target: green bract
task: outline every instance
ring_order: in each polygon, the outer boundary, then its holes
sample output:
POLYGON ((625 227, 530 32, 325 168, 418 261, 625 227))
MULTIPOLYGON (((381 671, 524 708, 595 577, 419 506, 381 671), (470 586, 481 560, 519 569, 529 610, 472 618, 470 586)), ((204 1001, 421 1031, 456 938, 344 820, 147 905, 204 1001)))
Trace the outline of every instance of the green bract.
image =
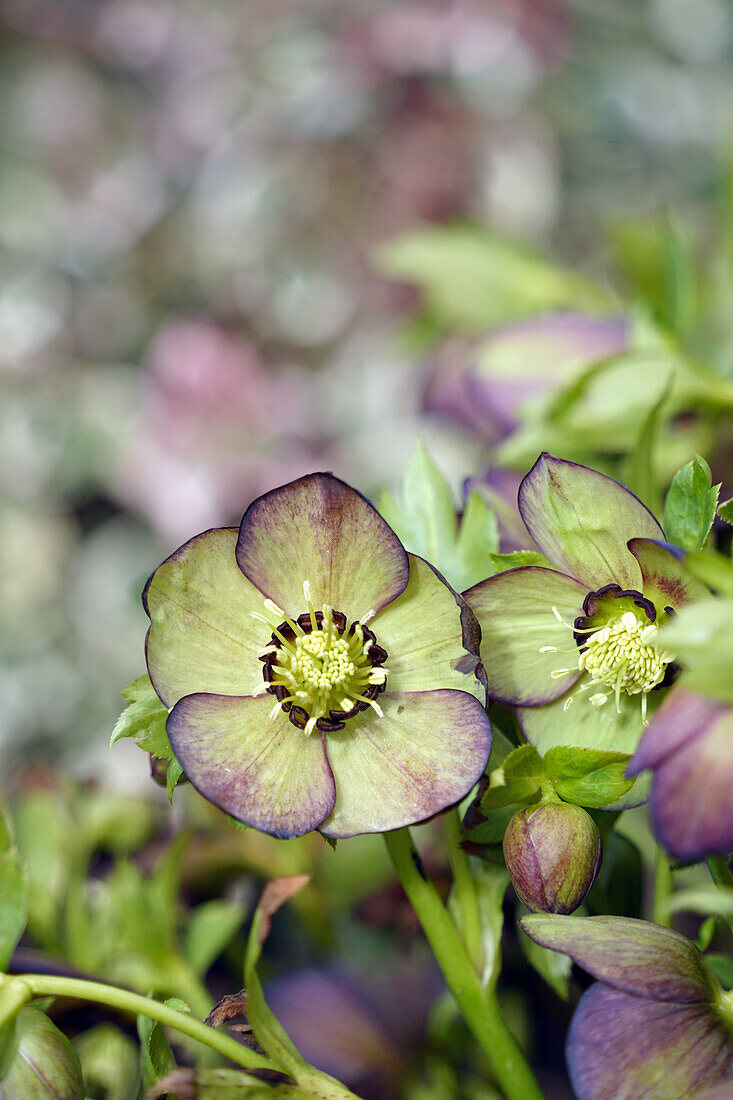
POLYGON ((395 534, 362 496, 330 474, 311 474, 262 496, 249 507, 239 528, 210 530, 185 544, 156 570, 146 588, 143 601, 152 621, 146 648, 150 678, 161 700, 171 710, 167 725, 171 745, 188 778, 205 797, 244 823, 281 837, 297 836, 316 828, 333 837, 388 830, 425 819, 461 799, 482 774, 491 746, 490 726, 483 707, 484 689, 478 678, 477 627, 471 612, 423 560, 407 554, 395 534))
POLYGON ((708 593, 706 587, 683 569, 678 549, 664 542, 664 532, 649 511, 631 492, 609 477, 577 464, 543 453, 522 483, 517 503, 530 536, 556 569, 530 566, 509 570, 473 586, 465 595, 482 628, 481 654, 493 698, 518 706, 518 715, 526 736, 543 753, 556 744, 634 752, 643 729, 648 707, 652 707, 671 678, 675 654, 661 643, 657 630, 679 607, 708 593))

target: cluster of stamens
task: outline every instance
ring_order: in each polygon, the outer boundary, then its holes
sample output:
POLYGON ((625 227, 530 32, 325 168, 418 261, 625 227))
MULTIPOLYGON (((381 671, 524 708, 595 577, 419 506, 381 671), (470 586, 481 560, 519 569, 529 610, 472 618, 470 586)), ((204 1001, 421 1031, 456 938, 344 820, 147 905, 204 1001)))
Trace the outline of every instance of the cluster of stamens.
MULTIPOLYGON (((587 597, 584 610, 593 610, 593 616, 579 616, 572 624, 565 621, 556 607, 551 608, 555 618, 574 632, 576 649, 564 652, 577 653, 577 665, 573 668, 555 669, 550 676, 557 679, 581 670, 587 672, 589 679, 565 699, 564 709, 568 708, 578 696, 596 688, 602 688, 587 697, 592 706, 605 706, 610 696, 615 696, 616 710, 620 713, 620 692, 641 696, 642 720, 646 721, 647 695, 668 678, 675 655, 657 645, 658 627, 654 621, 656 611, 649 601, 636 592, 621 592, 619 586, 609 586, 587 597), (626 610, 623 603, 615 603, 620 599, 626 602, 626 610), (633 603, 634 609, 628 607, 629 602, 633 603)), ((553 646, 543 646, 539 652, 562 652, 553 646)))
POLYGON ((277 698, 270 717, 275 717, 280 709, 287 713, 291 722, 309 736, 315 728, 325 733, 343 729, 347 719, 371 706, 381 718, 383 712, 375 699, 385 689, 388 670, 382 666, 388 655, 377 643, 374 634, 366 625, 375 612, 369 612, 358 621, 349 624, 345 615, 326 604, 317 612, 311 602, 310 585, 306 580, 303 587, 307 610, 293 620, 270 600, 264 601, 268 615, 252 614, 272 628, 271 641, 258 655, 263 664, 263 682, 255 688, 253 695, 269 693, 277 698))

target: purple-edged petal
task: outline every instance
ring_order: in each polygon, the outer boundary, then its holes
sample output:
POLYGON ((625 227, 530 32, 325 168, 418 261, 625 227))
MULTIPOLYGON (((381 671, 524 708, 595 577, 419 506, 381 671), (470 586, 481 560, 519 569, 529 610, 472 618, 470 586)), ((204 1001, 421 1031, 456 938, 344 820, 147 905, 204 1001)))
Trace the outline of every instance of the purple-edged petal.
POLYGON ((653 602, 658 612, 668 608, 675 610, 690 602, 711 596, 708 587, 686 571, 677 548, 669 544, 646 538, 632 538, 627 547, 638 561, 642 574, 642 593, 653 602))
POLYGON ((263 596, 243 575, 235 560, 236 528, 210 530, 187 542, 157 568, 147 584, 143 599, 151 621, 146 648, 149 673, 152 683, 163 702, 170 707, 182 696, 201 691, 229 695, 249 695, 262 680, 262 667, 256 653, 268 643, 271 631, 252 617, 252 612, 263 613, 263 596))
POLYGON ((261 496, 250 505, 242 520, 236 551, 237 562, 245 577, 293 618, 306 609, 303 591, 304 580, 310 582, 312 602, 317 609, 325 602, 355 621, 371 610, 377 611, 397 597, 407 586, 409 567, 406 553, 395 533, 362 495, 329 473, 313 473, 261 496))
POLYGON ((540 549, 559 569, 583 582, 588 590, 596 590, 608 583, 617 583, 624 589, 640 590, 642 572, 626 545, 631 538, 664 539, 663 531, 648 509, 627 489, 611 478, 587 467, 543 453, 523 480, 519 492, 519 510, 530 533, 540 549))
POLYGON ((523 931, 540 945, 569 955, 573 961, 598 979, 619 990, 637 997, 679 1004, 708 1004, 715 993, 701 953, 689 940, 668 928, 634 918, 607 916, 580 917, 546 914, 534 914, 522 918, 519 923, 523 931))
POLYGON ((730 1076, 732 1063, 731 1043, 725 1028, 705 1006, 686 1006, 654 1002, 625 994, 602 984, 595 984, 584 994, 574 1015, 568 1036, 567 1061, 576 1100, 686 1100, 694 1091, 730 1076))
POLYGON ((332 810, 335 797, 334 778, 320 737, 308 737, 290 721, 281 709, 271 721, 272 697, 242 698, 197 693, 181 699, 170 713, 167 729, 174 752, 190 781, 206 799, 243 823, 278 837, 300 836, 319 826, 332 810))
POLYGON ((726 705, 700 696, 677 684, 669 694, 646 729, 640 744, 627 770, 629 775, 636 775, 645 769, 657 767, 666 757, 684 746, 687 742, 705 732, 713 722, 727 711, 726 705))
POLYGON ((468 693, 449 689, 424 692, 391 694, 387 692, 379 696, 383 718, 369 710, 348 721, 344 730, 328 735, 327 750, 336 783, 336 802, 332 813, 320 830, 329 836, 340 838, 362 833, 387 831, 420 822, 461 800, 482 775, 491 749, 491 726, 481 703, 468 693))
POLYGON ((412 692, 451 688, 469 692, 485 703, 487 691, 475 674, 478 663, 478 628, 472 612, 423 559, 410 554, 410 578, 405 591, 378 614, 370 624, 379 645, 385 649, 388 655, 385 665, 389 670, 387 686, 390 692, 412 692))
POLYGON ((651 799, 652 819, 655 833, 670 853, 680 860, 693 861, 715 853, 727 853, 733 849, 733 708, 727 707, 675 750, 668 754, 654 770, 651 799))
POLYGON ((464 594, 482 629, 481 658, 486 671, 490 697, 504 702, 534 706, 546 703, 564 694, 580 675, 580 669, 560 678, 552 678, 553 671, 563 668, 576 668, 577 657, 572 628, 559 623, 553 612, 555 606, 565 622, 571 624, 580 613, 587 590, 573 578, 543 567, 528 566, 506 571, 479 583, 464 594), (571 653, 540 651, 548 645, 571 653))

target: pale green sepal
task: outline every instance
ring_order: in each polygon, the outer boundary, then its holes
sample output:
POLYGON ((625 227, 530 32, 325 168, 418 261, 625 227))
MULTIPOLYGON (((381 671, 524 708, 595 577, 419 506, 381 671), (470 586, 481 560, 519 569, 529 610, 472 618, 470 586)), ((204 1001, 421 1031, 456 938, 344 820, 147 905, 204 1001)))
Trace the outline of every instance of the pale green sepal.
POLYGON ((548 702, 565 693, 581 673, 577 668, 578 654, 572 631, 573 620, 580 615, 587 589, 571 577, 540 567, 528 566, 501 573, 469 589, 464 596, 482 628, 481 657, 487 676, 490 696, 507 703, 534 705, 548 702), (553 678, 553 671, 569 669, 569 673, 553 678), (553 610, 554 606, 564 622, 559 622, 553 610), (541 652, 553 646, 558 652, 541 652))
POLYGON ((370 624, 379 645, 387 651, 387 691, 392 692, 411 692, 450 688, 468 692, 483 702, 486 697, 485 688, 475 674, 479 652, 473 652, 474 639, 471 624, 461 601, 424 560, 409 554, 410 570, 408 584, 403 593, 379 612, 370 624))
POLYGON ((340 839, 360 833, 389 831, 422 821, 460 801, 481 777, 491 750, 491 727, 483 707, 477 698, 463 691, 437 690, 394 694, 385 691, 379 698, 383 718, 366 711, 348 721, 344 730, 328 734, 327 751, 336 782, 336 799, 333 811, 320 828, 324 834, 340 839))
POLYGON ((664 533, 648 509, 627 489, 609 477, 587 467, 543 453, 520 485, 518 501, 521 515, 539 549, 561 570, 585 584, 587 591, 594 591, 606 584, 617 583, 624 589, 639 590, 641 582, 639 566, 626 546, 631 538, 664 539, 664 533))
POLYGON ((201 692, 241 696, 250 695, 262 680, 262 666, 256 654, 270 641, 271 629, 251 615, 264 613, 264 595, 241 573, 236 561, 237 530, 226 528, 208 531, 191 540, 160 565, 150 579, 145 594, 145 604, 151 619, 147 645, 147 658, 150 677, 161 699, 170 707, 185 695, 201 692))
POLYGON ((669 607, 675 611, 692 602, 708 597, 710 593, 709 589, 686 569, 685 564, 668 549, 654 541, 646 539, 632 539, 629 543, 629 549, 636 558, 642 571, 643 584, 642 591, 645 597, 652 600, 659 616, 669 607))

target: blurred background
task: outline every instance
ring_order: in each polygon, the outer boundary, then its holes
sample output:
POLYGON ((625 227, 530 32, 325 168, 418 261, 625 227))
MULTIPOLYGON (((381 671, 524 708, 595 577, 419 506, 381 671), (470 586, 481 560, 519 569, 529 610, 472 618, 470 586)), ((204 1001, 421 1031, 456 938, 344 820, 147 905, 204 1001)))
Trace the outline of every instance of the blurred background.
MULTIPOLYGON (((635 455, 654 425, 660 457, 647 499, 698 449, 731 496, 733 377, 733 10, 727 0, 160 0, 0 0, 0 765, 10 790, 53 786, 20 814, 25 856, 35 851, 42 882, 49 815, 56 821, 58 866, 68 839, 125 853, 148 843, 161 823, 141 801, 106 819, 95 798, 82 810, 49 779, 50 768, 138 794, 153 791, 144 755, 128 740, 107 749, 123 686, 144 671, 141 590, 150 571, 180 543, 207 527, 237 523, 252 497, 312 469, 330 469, 368 494, 398 491, 405 465, 419 438, 451 481, 460 511, 464 479, 505 502, 543 447, 636 482, 635 455)), ((369 927, 408 920, 367 843, 349 877, 323 870, 320 918, 300 912, 315 942, 334 945, 324 912, 340 927, 340 954, 368 970, 375 946, 369 927), (359 935, 339 924, 339 912, 366 904, 359 935)), ((301 977, 298 997, 275 1005, 289 1028, 288 1004, 318 1004, 335 1028, 350 1012, 359 1043, 344 1038, 329 1069, 353 1082, 369 1074, 375 1050, 389 1068, 400 1067, 402 1034, 368 1007, 369 995, 330 972, 301 977)), ((245 864, 259 874, 321 866, 326 848, 317 836, 277 849, 252 833, 245 864)), ((50 903, 42 888, 36 902, 35 942, 111 976, 105 957, 89 959, 44 931, 50 903)), ((128 867, 109 887, 109 913, 140 912, 144 880, 128 867)), ((425 1007, 436 976, 413 943, 414 975, 402 985, 425 1007)), ((189 868, 242 864, 231 832, 189 868)), ((561 1018, 545 1034, 558 1097, 564 1097, 561 1018)), ((453 1097, 457 1086, 439 1058, 431 1091, 415 1086, 412 1097, 453 1097)), ((136 983, 163 992, 183 987, 142 970, 136 983)), ((435 1026, 443 1038, 458 1026, 447 1007, 435 1026)), ((421 1025, 420 1008, 396 1005, 412 1028, 421 1025)), ((466 1096, 491 1098, 480 1071, 466 1096)), ((508 518, 503 549, 523 544, 508 518)), ((295 939, 289 963, 312 957, 295 939)), ((206 838, 211 816, 197 803, 198 822, 206 838)))

